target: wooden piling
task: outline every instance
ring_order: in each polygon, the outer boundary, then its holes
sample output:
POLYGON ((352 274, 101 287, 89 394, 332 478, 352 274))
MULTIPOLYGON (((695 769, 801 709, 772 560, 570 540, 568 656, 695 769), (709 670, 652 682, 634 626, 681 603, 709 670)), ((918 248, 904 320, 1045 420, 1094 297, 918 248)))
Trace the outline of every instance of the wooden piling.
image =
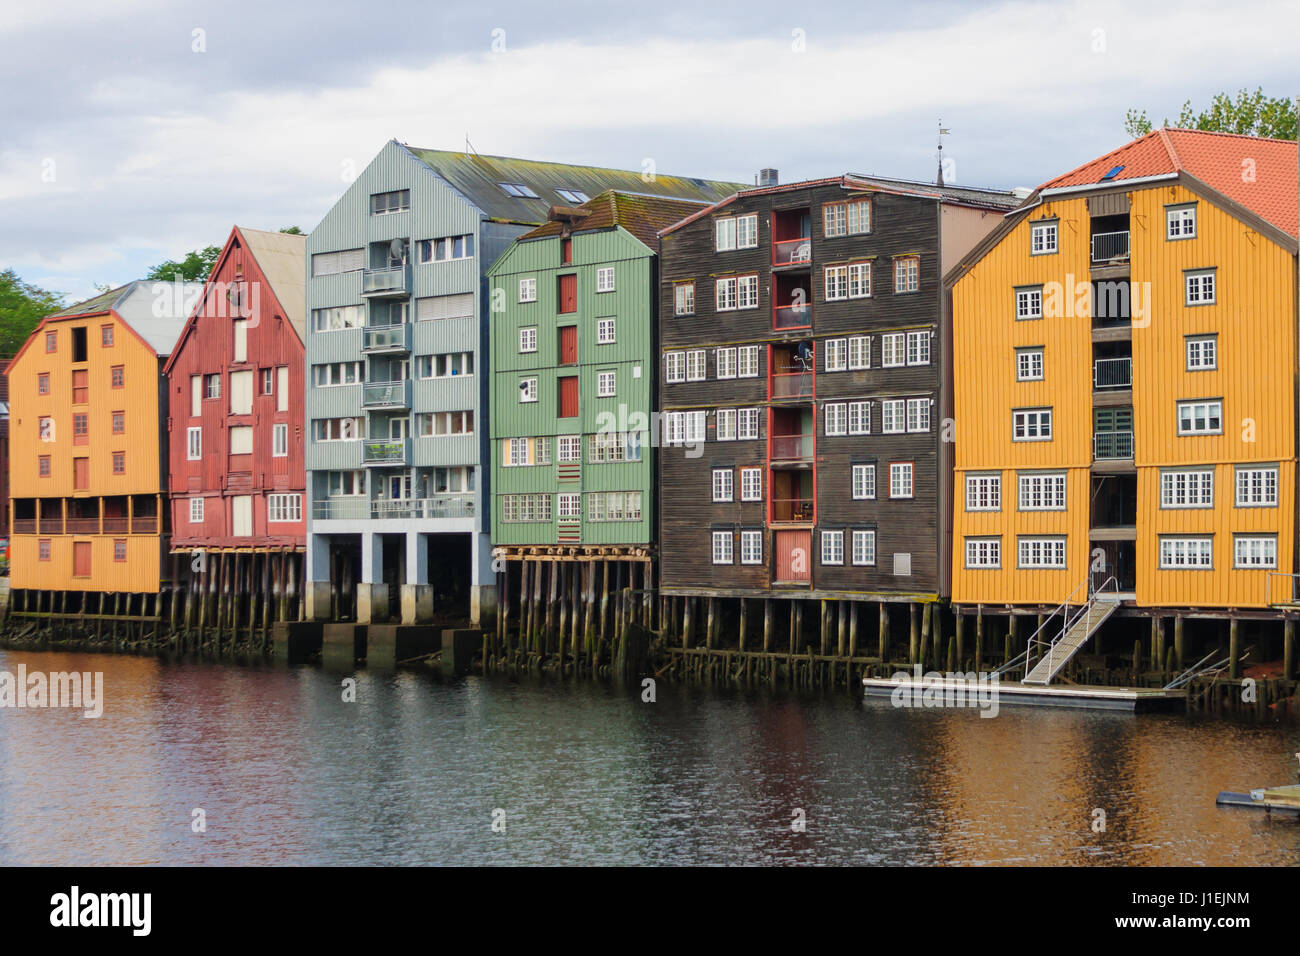
POLYGON ((1174 637, 1175 667, 1181 673, 1186 668, 1185 659, 1185 646, 1184 619, 1182 615, 1175 615, 1174 637))
POLYGON ((1236 680, 1240 678, 1240 655, 1239 622, 1235 616, 1230 618, 1229 625, 1229 680, 1236 680))
POLYGON ((767 654, 771 652, 773 629, 773 601, 769 598, 764 598, 764 605, 763 651, 767 654))
POLYGON ((878 627, 878 655, 883 665, 889 662, 889 613, 887 603, 882 601, 878 603, 879 618, 878 627))
POLYGON ((1295 620, 1288 616, 1284 621, 1283 650, 1283 667, 1282 678, 1288 680, 1294 678, 1296 673, 1295 667, 1296 663, 1295 652, 1295 620))

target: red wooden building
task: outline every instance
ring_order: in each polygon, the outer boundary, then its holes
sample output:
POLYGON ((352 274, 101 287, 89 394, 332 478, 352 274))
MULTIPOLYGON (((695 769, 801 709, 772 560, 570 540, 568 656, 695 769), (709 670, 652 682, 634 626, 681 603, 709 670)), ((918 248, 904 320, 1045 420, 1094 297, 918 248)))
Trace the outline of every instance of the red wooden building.
MULTIPOLYGON (((242 229, 234 227, 165 368, 169 398, 168 422, 173 552, 295 553, 304 550, 306 529, 303 416, 305 316, 305 236, 242 229)), ((296 558, 287 574, 296 578, 296 558)))

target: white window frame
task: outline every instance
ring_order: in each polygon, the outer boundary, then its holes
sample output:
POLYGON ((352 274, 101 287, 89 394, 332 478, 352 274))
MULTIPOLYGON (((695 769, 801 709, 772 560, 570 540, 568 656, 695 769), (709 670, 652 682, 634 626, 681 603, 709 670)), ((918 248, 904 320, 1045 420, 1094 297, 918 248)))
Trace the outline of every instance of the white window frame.
POLYGON ((720 347, 715 350, 715 379, 733 379, 737 377, 737 347, 720 347))
POLYGON ((853 401, 847 403, 848 419, 848 435, 871 435, 871 401, 863 401, 853 401))
POLYGON ((1048 255, 1057 253, 1059 247, 1058 238, 1058 220, 1053 219, 1033 222, 1030 229, 1031 255, 1048 255))
POLYGON ((737 410, 733 408, 721 408, 716 411, 715 422, 715 429, 716 441, 735 441, 737 434, 737 410))
POLYGON ((538 400, 538 377, 527 377, 520 380, 519 397, 519 403, 536 403, 538 400))
POLYGON ((906 400, 906 432, 911 433, 928 433, 931 428, 931 398, 914 398, 906 400))
POLYGON ((1184 273, 1185 283, 1185 305, 1190 306, 1197 306, 1213 304, 1217 303, 1217 277, 1215 269, 1204 269, 1202 270, 1190 270, 1184 273))
POLYGON ((1177 432, 1178 436, 1223 435, 1223 400, 1206 400, 1180 401, 1176 403, 1177 413, 1177 432), (1205 409, 1202 416, 1205 423, 1204 427, 1197 427, 1198 409, 1205 409), (1217 417, 1218 427, 1211 427, 1211 422, 1217 417), (1184 421, 1189 423, 1188 427, 1184 427, 1184 421), (1188 414, 1183 413, 1187 408, 1188 414))
POLYGON ((1196 509, 1211 509, 1214 505, 1214 468, 1203 468, 1187 469, 1161 469, 1159 481, 1160 509, 1169 510, 1196 509))
POLYGON ((613 316, 597 319, 597 345, 616 344, 616 320, 613 316))
POLYGON ((268 524, 275 523, 292 523, 302 521, 302 493, 275 493, 267 495, 266 502, 268 524))
POLYGON ((849 370, 866 370, 871 368, 871 335, 860 335, 848 337, 848 357, 847 364, 849 370))
POLYGON ((1174 535, 1161 535, 1159 539, 1158 552, 1158 565, 1160 570, 1213 570, 1213 535, 1203 535, 1182 536, 1174 535))
POLYGON ((1166 207, 1166 241, 1179 241, 1196 237, 1197 223, 1197 210, 1195 204, 1181 204, 1166 207))
POLYGON ((288 423, 273 423, 272 430, 272 457, 277 458, 288 457, 288 423))
POLYGON ((665 383, 684 383, 686 379, 686 363, 684 351, 664 352, 665 372, 665 383))
POLYGON ((693 315, 695 311, 695 281, 676 283, 674 287, 674 314, 678 316, 693 315))
POLYGON ((887 399, 881 401, 881 434, 902 434, 906 432, 907 401, 903 399, 887 399))
POLYGON ((611 292, 615 291, 615 267, 611 266, 599 267, 596 271, 596 293, 598 294, 611 292))
POLYGON ((1001 473, 972 473, 966 475, 965 500, 966 498, 965 510, 969 512, 996 512, 1001 510, 1001 473))
POLYGON ((844 530, 821 530, 819 534, 820 554, 820 563, 824 566, 844 566, 844 530))
POLYGON ((847 435, 847 404, 842 402, 826 403, 824 407, 824 435, 829 436, 842 436, 847 435))
POLYGON ((964 539, 964 567, 968 569, 996 570, 1001 568, 1001 541, 1000 537, 980 536, 969 536, 964 539))
POLYGON ((1234 569, 1277 569, 1277 534, 1242 533, 1234 535, 1234 569))
POLYGON ((1021 348, 1016 350, 1017 381, 1042 381, 1044 377, 1044 348, 1021 348))
POLYGON ((1033 472, 1017 474, 1018 496, 1018 511, 1066 511, 1067 487, 1067 477, 1065 472, 1033 472))
POLYGON ((1053 436, 1053 409, 1049 407, 1013 409, 1013 442, 1024 442, 1052 441, 1053 436))
POLYGON ((189 501, 189 523, 195 524, 204 522, 205 508, 205 499, 202 497, 192 497, 188 499, 189 501))
POLYGON ((853 566, 876 566, 876 531, 869 529, 852 529, 851 561, 853 566))
POLYGON ((194 461, 201 460, 202 456, 202 426, 192 426, 187 428, 187 460, 194 461))
POLYGON ((597 372, 597 398, 615 397, 617 388, 616 383, 616 370, 602 370, 597 372))
POLYGON ((734 499, 734 468, 713 468, 711 473, 712 503, 731 503, 734 499))
POLYGON ((760 436, 760 418, 759 409, 755 407, 737 409, 737 432, 738 440, 757 440, 760 436))
POLYGON ((1190 372, 1197 371, 1213 370, 1217 368, 1217 335, 1190 335, 1185 337, 1185 348, 1186 370, 1190 372))
POLYGON ((743 378, 760 377, 761 350, 760 346, 741 346, 737 348, 737 378, 743 378))
POLYGON ((881 335, 881 368, 887 368, 905 367, 906 363, 906 333, 886 333, 881 335))
POLYGON ((847 370, 847 341, 844 337, 834 339, 828 339, 823 342, 824 350, 824 371, 831 372, 847 370))
POLYGON ((712 531, 711 536, 711 547, 712 565, 734 565, 734 533, 729 531, 712 531))
POLYGON ((707 381, 707 349, 694 349, 685 352, 686 362, 686 382, 707 381))
POLYGON ((759 502, 763 500, 763 494, 762 469, 758 467, 740 467, 741 487, 741 502, 759 502))
POLYGON ((1026 287, 1015 288, 1015 317, 1017 321, 1026 321, 1043 319, 1043 289, 1041 285, 1026 287))
POLYGON ((537 352, 537 333, 538 331, 536 327, 525 327, 519 329, 519 354, 525 354, 537 352))
POLYGON ((741 545, 741 565, 761 565, 763 561, 763 530, 748 530, 742 529, 740 533, 741 545))
POLYGON ((895 294, 910 294, 919 292, 919 273, 920 257, 915 255, 901 256, 894 259, 894 274, 895 278, 894 289, 895 294))
POLYGON ((851 496, 853 500, 876 500, 876 465, 868 463, 851 465, 851 496))
POLYGON ((890 499, 914 499, 914 462, 890 462, 890 499))
POLYGON ((1027 535, 1017 537, 1017 568, 1022 569, 1044 569, 1061 570, 1067 567, 1066 536, 1031 536, 1027 535))
POLYGON ((1236 508, 1276 508, 1279 503, 1279 482, 1280 474, 1278 465, 1269 465, 1261 466, 1252 465, 1248 466, 1236 466, 1234 470, 1234 500, 1236 508), (1258 485, 1258 493, 1254 489, 1258 485))
POLYGON ((519 304, 536 302, 537 298, 537 285, 535 277, 527 277, 518 279, 518 300, 519 304))
POLYGON ((906 365, 911 366, 928 366, 931 362, 931 334, 929 329, 906 333, 906 365))

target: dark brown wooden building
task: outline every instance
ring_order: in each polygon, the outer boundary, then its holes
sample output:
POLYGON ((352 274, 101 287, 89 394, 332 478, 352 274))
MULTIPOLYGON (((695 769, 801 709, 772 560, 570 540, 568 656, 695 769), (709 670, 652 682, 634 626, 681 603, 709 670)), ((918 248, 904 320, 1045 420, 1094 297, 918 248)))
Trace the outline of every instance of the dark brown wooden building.
POLYGON ((1013 193, 847 175, 746 190, 661 232, 659 456, 661 578, 664 595, 926 602, 948 594, 951 518, 951 337, 941 277, 1020 201, 1013 193))

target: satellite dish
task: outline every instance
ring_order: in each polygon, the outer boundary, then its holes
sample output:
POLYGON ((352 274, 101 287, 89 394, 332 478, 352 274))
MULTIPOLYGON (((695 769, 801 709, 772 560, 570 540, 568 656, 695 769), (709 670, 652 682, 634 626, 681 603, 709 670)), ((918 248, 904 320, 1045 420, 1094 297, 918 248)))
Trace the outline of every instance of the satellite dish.
POLYGON ((390 243, 390 254, 392 258, 405 260, 406 246, 404 239, 396 238, 390 243))
POLYGON ((811 363, 813 354, 810 340, 803 340, 798 345, 796 351, 796 358, 802 365, 806 367, 811 363))

